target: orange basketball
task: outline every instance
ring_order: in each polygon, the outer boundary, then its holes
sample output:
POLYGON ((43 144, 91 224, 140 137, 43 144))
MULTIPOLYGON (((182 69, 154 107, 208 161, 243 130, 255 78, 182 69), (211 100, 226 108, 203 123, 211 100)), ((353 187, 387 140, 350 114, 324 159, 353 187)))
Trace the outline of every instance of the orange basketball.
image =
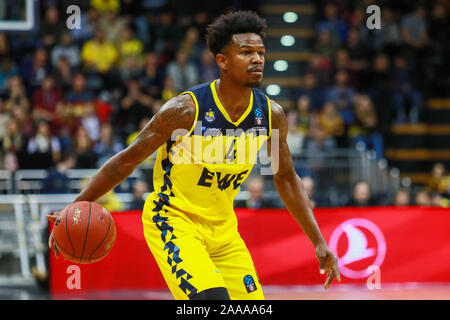
POLYGON ((55 222, 53 235, 57 248, 64 258, 72 262, 86 264, 95 262, 104 258, 111 250, 114 244, 116 236, 116 227, 113 218, 109 212, 100 205, 93 202, 85 201, 81 201, 69 205, 62 210, 55 222))

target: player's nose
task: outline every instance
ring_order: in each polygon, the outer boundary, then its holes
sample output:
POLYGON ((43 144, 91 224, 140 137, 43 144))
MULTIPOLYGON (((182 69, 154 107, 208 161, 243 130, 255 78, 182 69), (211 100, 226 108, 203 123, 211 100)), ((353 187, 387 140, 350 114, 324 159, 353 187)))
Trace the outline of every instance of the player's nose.
POLYGON ((257 53, 252 56, 252 61, 251 59, 252 64, 257 65, 263 65, 264 61, 262 56, 261 55, 257 53))
POLYGON ((264 57, 260 54, 256 52, 254 52, 251 56, 250 61, 251 65, 263 65, 264 61, 264 57))

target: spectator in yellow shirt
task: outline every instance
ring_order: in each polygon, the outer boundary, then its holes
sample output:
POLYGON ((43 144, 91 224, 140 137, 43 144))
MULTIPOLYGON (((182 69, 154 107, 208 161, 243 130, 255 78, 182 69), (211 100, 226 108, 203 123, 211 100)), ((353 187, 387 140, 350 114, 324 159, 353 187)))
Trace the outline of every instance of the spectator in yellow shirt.
POLYGON ((338 111, 335 104, 329 101, 324 104, 321 111, 318 116, 318 125, 322 127, 328 135, 334 137, 338 145, 342 145, 346 139, 345 132, 345 126, 344 121, 342 117, 338 111))
MULTIPOLYGON (((107 210, 111 212, 116 211, 120 211, 124 209, 125 207, 122 201, 117 195, 114 190, 115 189, 112 189, 96 201, 97 203, 101 205, 107 210)), ((81 184, 83 189, 86 186, 90 179, 86 178, 87 179, 83 179, 81 184)))
POLYGON ((119 60, 119 64, 121 68, 125 67, 125 63, 128 57, 134 57, 139 65, 142 65, 143 55, 143 45, 141 41, 135 36, 134 31, 129 25, 122 32, 121 37, 118 44, 119 60))
POLYGON ((111 212, 123 210, 125 206, 121 200, 114 191, 114 189, 112 189, 96 201, 101 205, 107 210, 111 212))
POLYGON ((105 40, 105 34, 102 28, 97 29, 95 37, 84 44, 82 48, 81 56, 84 67, 89 70, 97 72, 103 74, 108 73, 112 69, 116 62, 118 57, 118 53, 114 45, 106 41, 105 40))
POLYGON ((162 92, 161 94, 163 103, 164 102, 166 102, 172 98, 178 95, 181 92, 179 92, 175 89, 174 82, 173 78, 172 78, 169 76, 168 75, 165 79, 163 89, 162 87, 162 92))
POLYGON ((120 1, 118 0, 91 0, 90 3, 91 7, 96 9, 96 10, 102 14, 105 12, 110 11, 119 12, 120 8, 120 1))

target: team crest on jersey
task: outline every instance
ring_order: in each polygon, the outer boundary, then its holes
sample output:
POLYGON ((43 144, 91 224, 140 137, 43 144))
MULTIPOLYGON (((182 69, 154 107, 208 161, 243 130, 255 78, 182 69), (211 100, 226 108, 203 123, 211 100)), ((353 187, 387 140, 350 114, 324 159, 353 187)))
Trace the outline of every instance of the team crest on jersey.
POLYGON ((257 290, 257 288, 254 280, 252 276, 250 275, 246 275, 243 280, 245 286, 248 293, 250 293, 256 290, 257 290))
POLYGON ((263 114, 262 110, 258 107, 257 109, 256 107, 255 114, 255 121, 256 125, 262 125, 262 118, 263 114))
POLYGON ((215 116, 213 110, 212 112, 211 107, 205 114, 205 119, 207 122, 211 122, 215 120, 215 116))

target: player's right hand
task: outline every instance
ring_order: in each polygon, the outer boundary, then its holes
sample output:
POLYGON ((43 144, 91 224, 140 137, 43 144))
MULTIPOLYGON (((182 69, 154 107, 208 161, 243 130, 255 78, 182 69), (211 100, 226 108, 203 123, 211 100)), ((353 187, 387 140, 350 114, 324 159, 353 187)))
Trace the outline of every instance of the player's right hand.
MULTIPOLYGON (((49 249, 53 249, 56 258, 57 257, 59 252, 56 243, 54 240, 53 234, 54 230, 53 229, 49 237, 48 243, 49 249)), ((55 211, 46 216, 47 220, 51 222, 54 222, 58 218, 60 213, 59 211, 55 211)))
POLYGON ((327 273, 327 278, 324 286, 325 290, 329 288, 334 277, 340 282, 341 282, 340 274, 338 265, 338 261, 336 257, 332 251, 328 247, 325 242, 325 244, 321 244, 317 245, 315 250, 316 256, 319 261, 319 266, 320 274, 324 274, 327 273))

